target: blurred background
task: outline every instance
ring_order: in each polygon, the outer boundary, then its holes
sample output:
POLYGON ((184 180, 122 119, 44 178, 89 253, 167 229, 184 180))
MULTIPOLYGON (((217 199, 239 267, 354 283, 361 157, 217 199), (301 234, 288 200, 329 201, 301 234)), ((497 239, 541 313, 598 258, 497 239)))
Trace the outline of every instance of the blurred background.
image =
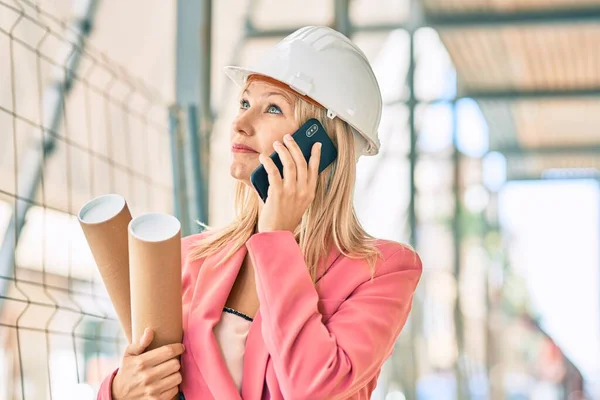
POLYGON ((197 220, 219 227, 232 218, 233 182, 229 175, 229 128, 237 109, 237 90, 221 71, 225 65, 247 65, 287 34, 304 25, 330 25, 352 38, 370 58, 382 89, 385 104, 380 131, 382 154, 359 161, 355 203, 360 219, 370 234, 411 244, 422 256, 424 271, 409 320, 383 370, 373 400, 518 399, 600 399, 600 0, 126 0, 0 0, 0 399, 93 399, 101 380, 117 366, 126 343, 76 217, 79 208, 93 197, 112 192, 126 197, 133 215, 151 211, 177 215, 185 235, 199 231, 197 220))

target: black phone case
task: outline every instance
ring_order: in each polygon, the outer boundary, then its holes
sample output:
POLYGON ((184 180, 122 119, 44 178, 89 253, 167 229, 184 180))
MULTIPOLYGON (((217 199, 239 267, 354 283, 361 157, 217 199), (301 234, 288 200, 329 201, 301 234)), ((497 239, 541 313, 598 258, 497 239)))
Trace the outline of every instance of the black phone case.
MULTIPOLYGON (((321 123, 315 119, 310 119, 297 130, 292 136, 301 150, 308 163, 310 157, 312 146, 319 141, 322 145, 319 169, 319 174, 332 163, 337 157, 337 149, 327 134, 321 123)), ((266 202, 269 186, 268 175, 263 165, 261 165, 251 173, 250 180, 264 202, 266 202)), ((283 178, 283 167, 278 152, 273 152, 270 157, 274 162, 283 178)))

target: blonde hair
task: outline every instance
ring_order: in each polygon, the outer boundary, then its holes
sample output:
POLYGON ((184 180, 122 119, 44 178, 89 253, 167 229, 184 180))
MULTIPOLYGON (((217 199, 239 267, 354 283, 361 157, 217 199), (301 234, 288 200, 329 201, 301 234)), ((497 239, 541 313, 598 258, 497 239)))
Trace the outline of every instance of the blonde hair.
MULTIPOLYGON (((326 110, 306 101, 292 92, 295 96, 295 118, 299 125, 312 118, 318 119, 323 125, 338 150, 338 158, 320 174, 314 200, 305 212, 301 221, 294 234, 304 256, 307 266, 314 283, 319 278, 319 265, 327 259, 331 246, 335 246, 344 256, 355 259, 364 259, 373 274, 376 260, 381 254, 375 246, 375 238, 367 234, 357 219, 353 204, 353 197, 356 173, 354 140, 352 131, 349 125, 338 118, 331 119, 327 117, 326 110)), ((254 190, 238 180, 235 185, 235 219, 224 228, 214 229, 202 224, 211 233, 196 242, 189 254, 189 260, 201 259, 216 253, 232 243, 231 249, 219 263, 223 262, 237 252, 255 232, 258 220, 260 198, 254 190)))

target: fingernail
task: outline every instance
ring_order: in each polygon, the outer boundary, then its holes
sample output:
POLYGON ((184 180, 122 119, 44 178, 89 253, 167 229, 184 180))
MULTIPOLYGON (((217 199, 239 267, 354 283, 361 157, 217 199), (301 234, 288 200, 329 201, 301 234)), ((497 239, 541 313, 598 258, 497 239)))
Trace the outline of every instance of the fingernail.
POLYGON ((185 345, 182 344, 182 348, 185 353, 185 345))
POLYGON ((292 141, 293 139, 291 135, 290 134, 286 134, 284 137, 284 140, 287 141, 292 141))
POLYGON ((278 147, 279 146, 282 144, 278 141, 275 141, 274 144, 274 146, 278 147))

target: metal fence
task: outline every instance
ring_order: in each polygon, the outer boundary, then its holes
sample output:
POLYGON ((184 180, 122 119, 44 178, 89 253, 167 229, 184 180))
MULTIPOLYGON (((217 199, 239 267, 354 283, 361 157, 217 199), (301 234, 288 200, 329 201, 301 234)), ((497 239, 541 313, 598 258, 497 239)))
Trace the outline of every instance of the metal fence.
POLYGON ((0 399, 92 399, 102 378, 117 366, 125 341, 76 218, 77 210, 91 198, 108 193, 119 193, 127 199, 133 215, 148 211, 169 212, 173 209, 174 190, 170 130, 177 133, 182 113, 169 113, 170 107, 157 91, 135 77, 86 42, 92 30, 97 2, 93 0, 73 2, 72 19, 63 21, 30 0, 0 0, 0 399))

